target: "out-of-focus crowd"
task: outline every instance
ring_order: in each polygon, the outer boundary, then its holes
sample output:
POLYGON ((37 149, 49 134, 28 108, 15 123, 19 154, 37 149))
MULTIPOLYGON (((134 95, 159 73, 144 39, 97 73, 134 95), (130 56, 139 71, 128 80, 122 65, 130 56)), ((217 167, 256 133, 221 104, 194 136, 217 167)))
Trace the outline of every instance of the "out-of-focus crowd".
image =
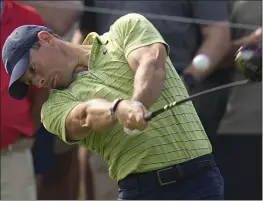
MULTIPOLYGON (((67 40, 80 45, 88 33, 95 32, 102 34, 108 31, 111 24, 126 11, 144 14, 149 13, 193 19, 192 23, 148 18, 154 24, 171 48, 171 59, 177 71, 182 77, 186 73, 190 74, 199 81, 188 87, 189 95, 194 93, 234 81, 243 79, 243 75, 235 69, 233 62, 233 54, 246 39, 256 37, 254 31, 246 27, 233 27, 230 23, 251 25, 261 27, 262 21, 262 1, 256 1, 140 1, 105 1, 99 0, 71 1, 19 1, 1 0, 1 15, 0 22, 1 50, 8 35, 17 27, 28 24, 45 25, 67 40), (195 70, 191 60, 200 52, 209 55, 213 67, 210 73, 205 75, 195 70), (120 15, 82 11, 83 7, 90 8, 95 7, 121 10, 120 15), (195 19, 210 20, 209 24, 195 23, 195 19), (234 40, 238 45, 232 46, 234 40)), ((67 145, 52 134, 47 132, 40 122, 40 110, 48 95, 48 91, 31 88, 28 96, 22 101, 18 101, 11 98, 8 93, 9 78, 1 59, 1 199, 27 199, 64 200, 86 199, 113 200, 117 198, 118 188, 117 183, 110 179, 108 175, 107 164, 97 155, 87 150, 83 147, 67 145)), ((225 181, 225 199, 262 199, 262 84, 257 84, 221 91, 195 99, 193 102, 213 147, 215 157, 225 181)))

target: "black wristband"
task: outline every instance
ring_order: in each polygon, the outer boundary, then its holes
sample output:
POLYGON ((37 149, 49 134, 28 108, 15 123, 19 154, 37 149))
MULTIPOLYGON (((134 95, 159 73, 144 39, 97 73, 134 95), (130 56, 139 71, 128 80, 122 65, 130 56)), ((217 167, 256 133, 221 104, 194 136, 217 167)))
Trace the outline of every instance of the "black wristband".
POLYGON ((115 113, 119 104, 123 99, 121 98, 116 99, 114 100, 111 109, 110 107, 111 117, 113 119, 117 119, 115 117, 115 113))

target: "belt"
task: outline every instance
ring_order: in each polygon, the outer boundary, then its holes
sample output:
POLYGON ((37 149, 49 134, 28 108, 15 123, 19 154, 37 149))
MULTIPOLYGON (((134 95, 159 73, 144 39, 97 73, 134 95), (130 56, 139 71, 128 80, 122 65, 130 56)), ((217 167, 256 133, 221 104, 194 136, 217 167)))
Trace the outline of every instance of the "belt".
POLYGON ((163 186, 183 180, 197 175, 205 172, 209 170, 213 167, 216 166, 213 155, 212 154, 208 154, 186 162, 178 164, 165 168, 157 170, 142 173, 138 173, 129 175, 125 178, 119 181, 118 184, 121 189, 124 189, 129 188, 138 182, 143 185, 143 183, 147 184, 148 185, 158 185, 163 186))

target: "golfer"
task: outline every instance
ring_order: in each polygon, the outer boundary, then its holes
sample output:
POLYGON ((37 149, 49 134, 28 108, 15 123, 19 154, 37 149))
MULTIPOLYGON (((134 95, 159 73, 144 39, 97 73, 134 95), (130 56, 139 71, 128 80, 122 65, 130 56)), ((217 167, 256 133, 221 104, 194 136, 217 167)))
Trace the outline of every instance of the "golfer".
POLYGON ((185 199, 189 200, 202 199, 223 199, 223 180, 213 158, 212 148, 192 103, 188 102, 172 110, 167 111, 149 122, 144 121, 144 116, 148 111, 160 108, 173 101, 182 99, 188 96, 187 92, 168 56, 169 52, 169 47, 154 26, 144 16, 137 14, 129 14, 119 18, 111 27, 109 31, 101 36, 95 33, 90 33, 81 46, 64 41, 46 27, 31 25, 19 27, 9 36, 5 43, 2 55, 6 70, 11 75, 9 90, 10 95, 16 99, 22 99, 26 94, 30 85, 34 85, 39 88, 46 87, 52 89, 49 98, 42 108, 42 122, 47 130, 57 135, 67 143, 72 144, 78 143, 99 154, 108 162, 110 178, 118 181, 119 189, 119 199, 185 199))

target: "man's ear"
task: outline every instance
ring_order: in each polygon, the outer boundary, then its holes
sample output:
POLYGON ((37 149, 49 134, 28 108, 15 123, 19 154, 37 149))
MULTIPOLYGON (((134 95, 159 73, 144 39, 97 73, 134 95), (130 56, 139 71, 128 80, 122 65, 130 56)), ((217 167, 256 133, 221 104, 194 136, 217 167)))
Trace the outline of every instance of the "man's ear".
POLYGON ((52 39, 52 35, 49 33, 45 31, 42 31, 38 33, 38 36, 39 42, 41 45, 45 43, 51 43, 52 39))

